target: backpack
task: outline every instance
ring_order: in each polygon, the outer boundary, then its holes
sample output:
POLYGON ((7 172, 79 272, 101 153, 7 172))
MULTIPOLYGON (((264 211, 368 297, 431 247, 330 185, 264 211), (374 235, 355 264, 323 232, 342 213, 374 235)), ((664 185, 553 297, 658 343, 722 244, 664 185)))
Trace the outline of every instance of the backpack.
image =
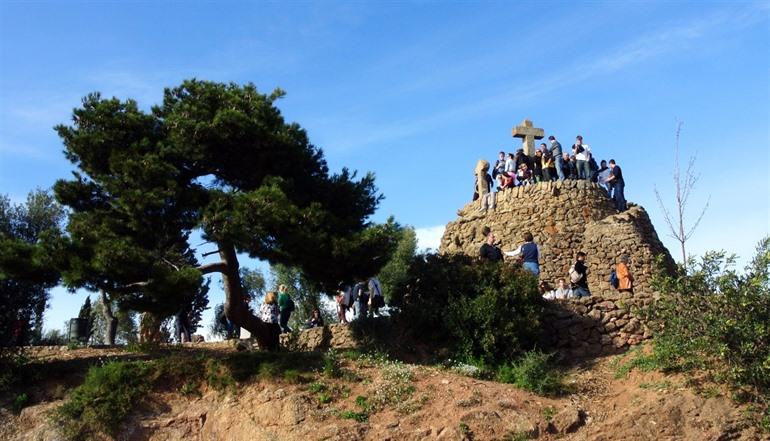
POLYGON ((571 283, 575 284, 579 282, 582 278, 582 275, 576 271, 574 263, 570 268, 569 270, 569 274, 571 283))
POLYGON ((612 270, 609 277, 609 282, 611 286, 615 289, 618 289, 619 285, 619 280, 617 276, 616 270, 612 270))
POLYGON ((292 298, 290 297, 288 297, 288 301, 286 309, 287 311, 292 312, 295 310, 295 304, 292 298))

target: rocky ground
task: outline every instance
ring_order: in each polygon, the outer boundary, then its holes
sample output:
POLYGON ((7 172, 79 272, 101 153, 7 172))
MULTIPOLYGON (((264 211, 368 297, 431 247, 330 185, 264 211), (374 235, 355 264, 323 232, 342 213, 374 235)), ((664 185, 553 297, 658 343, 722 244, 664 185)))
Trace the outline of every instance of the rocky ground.
MULTIPOLYGON (((568 372, 566 381, 571 392, 555 398, 540 397, 505 384, 475 379, 440 367, 401 364, 369 358, 340 358, 342 371, 339 378, 324 377, 320 372, 297 381, 253 381, 228 392, 202 388, 193 394, 173 390, 151 394, 136 411, 119 438, 129 440, 417 440, 428 439, 463 440, 525 440, 752 440, 767 439, 746 422, 743 410, 731 401, 727 392, 714 387, 696 393, 681 377, 633 371, 625 378, 616 379, 618 357, 604 357, 579 363, 568 372)), ((58 373, 51 383, 41 382, 37 404, 24 408, 18 416, 4 410, 0 418, 0 439, 19 440, 52 440, 59 439, 45 415, 66 396, 67 387, 77 384, 82 372, 57 369, 58 373)), ((115 349, 93 349, 63 350, 57 348, 39 352, 37 356, 49 363, 91 361, 95 358, 136 358, 142 356, 115 349)), ((234 350, 225 344, 197 345, 215 354, 234 350)))

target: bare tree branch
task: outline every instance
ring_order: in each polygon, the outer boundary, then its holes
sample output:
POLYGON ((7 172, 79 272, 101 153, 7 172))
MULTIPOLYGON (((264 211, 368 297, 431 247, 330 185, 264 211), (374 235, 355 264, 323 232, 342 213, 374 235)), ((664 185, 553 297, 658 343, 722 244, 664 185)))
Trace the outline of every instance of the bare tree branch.
POLYGON ((710 197, 697 219, 688 229, 685 225, 685 214, 692 192, 700 177, 695 171, 695 166, 697 155, 690 156, 683 177, 680 165, 680 141, 683 122, 677 120, 676 133, 676 140, 674 148, 674 168, 672 176, 674 182, 676 211, 676 219, 673 218, 671 211, 667 208, 659 191, 655 187, 655 195, 663 214, 664 219, 670 231, 669 236, 677 240, 680 244, 683 266, 687 266, 686 244, 703 218, 710 202, 710 197))

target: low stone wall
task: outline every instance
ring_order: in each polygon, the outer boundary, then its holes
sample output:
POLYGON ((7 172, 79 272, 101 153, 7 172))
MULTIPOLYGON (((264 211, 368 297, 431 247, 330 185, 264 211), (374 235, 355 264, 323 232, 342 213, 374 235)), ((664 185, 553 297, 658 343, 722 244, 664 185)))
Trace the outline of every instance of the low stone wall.
POLYGON ((639 316, 639 310, 653 302, 653 295, 638 294, 634 296, 627 294, 616 294, 614 295, 593 296, 577 299, 556 300, 549 302, 543 322, 543 345, 557 350, 567 357, 581 357, 612 354, 622 352, 652 336, 651 332, 639 316))
MULTIPOLYGON (((652 334, 640 315, 641 309, 651 304, 655 298, 653 294, 639 293, 633 295, 626 293, 607 293, 578 299, 568 299, 548 301, 542 321, 541 347, 557 351, 566 357, 575 358, 619 353, 650 338, 652 334)), ((334 349, 347 349, 359 347, 361 343, 355 336, 353 326, 346 324, 332 324, 327 326, 309 329, 290 334, 282 334, 280 338, 281 346, 290 350, 307 351, 334 349)))
POLYGON ((346 349, 358 347, 358 343, 354 338, 350 326, 343 324, 332 324, 326 326, 313 328, 290 334, 282 334, 280 337, 280 345, 285 348, 298 351, 304 351, 325 350, 330 348, 339 349, 346 349))

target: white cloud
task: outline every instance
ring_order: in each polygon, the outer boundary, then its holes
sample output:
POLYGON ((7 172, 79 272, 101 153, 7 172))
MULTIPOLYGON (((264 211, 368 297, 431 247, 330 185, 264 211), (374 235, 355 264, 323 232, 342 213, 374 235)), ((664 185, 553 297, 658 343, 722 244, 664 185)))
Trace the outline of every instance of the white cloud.
POLYGON ((445 225, 441 225, 419 228, 415 229, 417 240, 418 251, 425 251, 432 250, 437 251, 440 245, 441 239, 444 233, 445 225))

